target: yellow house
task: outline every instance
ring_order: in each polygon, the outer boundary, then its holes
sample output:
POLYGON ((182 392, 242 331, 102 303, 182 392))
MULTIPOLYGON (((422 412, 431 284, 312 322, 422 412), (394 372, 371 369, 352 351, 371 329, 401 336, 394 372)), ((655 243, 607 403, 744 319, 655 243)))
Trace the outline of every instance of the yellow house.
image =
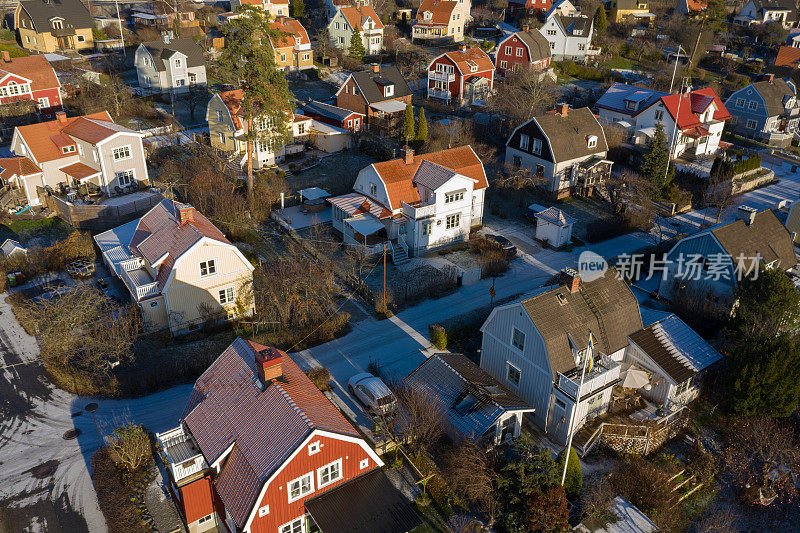
POLYGON ((141 218, 95 236, 95 240, 102 253, 104 262, 123 282, 141 311, 145 327, 149 332, 169 328, 173 334, 180 334, 195 330, 206 324, 222 322, 252 315, 254 308, 252 293, 252 273, 254 268, 238 248, 226 239, 223 233, 192 206, 164 199, 141 218))
POLYGON ((14 16, 15 26, 19 33, 22 46, 28 50, 43 53, 50 53, 58 51, 74 51, 94 48, 94 44, 92 31, 93 23, 90 13, 80 0, 61 0, 57 2, 41 0, 23 0, 17 5, 14 16))
POLYGON ((652 20, 655 16, 651 14, 648 0, 611 0, 611 20, 615 23, 623 23, 630 24, 639 22, 649 25, 652 20))
POLYGON ((283 34, 278 40, 270 38, 270 42, 275 52, 275 61, 277 69, 294 70, 301 70, 313 68, 313 54, 309 37, 306 30, 298 20, 283 17, 279 17, 270 23, 271 28, 280 30, 283 34))

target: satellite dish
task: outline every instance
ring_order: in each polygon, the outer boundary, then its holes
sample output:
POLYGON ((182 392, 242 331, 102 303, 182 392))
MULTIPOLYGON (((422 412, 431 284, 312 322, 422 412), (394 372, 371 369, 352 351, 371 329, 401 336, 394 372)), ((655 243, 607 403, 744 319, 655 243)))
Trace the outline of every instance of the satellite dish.
POLYGON ((643 387, 642 386, 643 390, 648 392, 652 389, 652 385, 649 383, 643 387))

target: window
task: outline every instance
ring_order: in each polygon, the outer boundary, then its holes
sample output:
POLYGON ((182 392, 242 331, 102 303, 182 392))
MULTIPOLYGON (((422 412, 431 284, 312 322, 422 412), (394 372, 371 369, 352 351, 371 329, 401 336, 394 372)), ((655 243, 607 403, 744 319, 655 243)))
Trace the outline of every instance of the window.
POLYGON ((630 100, 625 100, 626 108, 628 110, 636 110, 637 106, 637 102, 630 100))
POLYGON ((197 81, 197 75, 194 73, 189 73, 188 75, 188 79, 190 84, 195 84, 197 81))
POLYGON ((753 101, 749 101, 748 106, 750 110, 754 110, 757 109, 758 105, 757 101, 751 100, 753 101))
POLYGON ((384 95, 385 97, 392 96, 394 93, 394 85, 386 85, 384 89, 384 95))
POLYGON ((422 225, 422 235, 431 235, 432 230, 432 226, 431 222, 424 222, 422 225))
POLYGON ((201 276, 213 275, 216 271, 215 264, 215 260, 208 260, 199 263, 200 271, 201 276))
POLYGON ((527 150, 529 146, 529 136, 525 134, 521 134, 520 137, 520 149, 525 150, 527 150))
POLYGON ((557 30, 547 30, 547 35, 550 36, 555 36, 557 32, 555 31, 557 30))
POLYGON ((85 42, 85 37, 82 35, 77 35, 77 42, 85 42))
POLYGON ((313 481, 313 477, 311 473, 308 473, 287 483, 289 503, 291 503, 313 492, 314 490, 313 481))
POLYGON ((536 167, 536 176, 540 178, 544 176, 545 169, 543 165, 539 164, 537 164, 536 167))
POLYGON ((306 124, 302 122, 298 124, 298 135, 303 135, 305 132, 305 128, 306 124))
POLYGON ((30 37, 28 36, 24 37, 26 38, 26 44, 29 44, 30 42, 30 37))
POLYGON ((445 203, 450 203, 463 200, 464 194, 463 192, 460 192, 456 193, 447 193, 445 196, 445 203))
POLYGON ((302 60, 304 61, 308 61, 310 59, 310 55, 309 53, 306 53, 302 54, 302 60))
POLYGON ((340 24, 339 22, 335 22, 334 25, 335 25, 335 29, 340 29, 340 24))
POLYGON ((63 29, 63 22, 60 20, 55 20, 51 24, 53 29, 63 29))
POLYGON ((507 46, 506 45, 505 50, 506 55, 512 55, 512 48, 511 46, 507 46))
POLYGON ((281 53, 280 56, 280 60, 282 63, 286 62, 286 55, 285 53, 281 53))
POLYGON ((598 137, 593 135, 588 136, 587 144, 588 148, 595 148, 597 145, 598 137))
POLYGON ((308 452, 309 456, 313 455, 319 452, 320 450, 320 441, 316 441, 308 445, 308 452))
POLYGON ((502 69, 506 69, 507 67, 507 60, 506 62, 505 60, 500 62, 500 66, 502 69))
POLYGON ((176 68, 180 68, 182 65, 182 59, 180 58, 176 58, 174 62, 174 64, 176 68))
POLYGON ((303 529, 304 517, 299 518, 295 519, 290 522, 283 525, 279 528, 279 533, 303 533, 303 529))
POLYGON ((359 93, 358 87, 356 86, 354 86, 352 92, 353 95, 358 95, 359 93))
POLYGON ((756 121, 751 119, 748 119, 746 125, 747 128, 750 129, 755 129, 757 125, 756 121))
POLYGON ((512 337, 512 345, 516 348, 520 350, 524 350, 525 334, 516 328, 513 328, 512 337))
POLYGON ((521 370, 516 367, 509 362, 507 362, 507 373, 506 377, 507 381, 515 386, 519 386, 521 377, 521 370))
POLYGON ((185 85, 185 79, 181 78, 181 79, 176 80, 176 86, 181 87, 185 85))
POLYGON ((261 517, 262 517, 268 514, 269 514, 269 505, 265 505, 265 506, 260 507, 258 513, 260 518, 261 517))
POLYGON ((344 44, 344 38, 340 36, 339 38, 338 36, 338 44, 344 44))
POLYGON ((585 44, 581 43, 579 43, 578 46, 578 50, 581 51, 585 50, 585 44))
POLYGON ((739 97, 736 101, 736 107, 740 108, 744 107, 744 99, 740 98, 739 97))
POLYGON ((131 158, 131 149, 130 145, 126 145, 126 146, 114 148, 112 154, 115 161, 125 160, 131 158))
POLYGON ((337 459, 337 460, 318 469, 318 487, 324 487, 342 478, 342 459, 337 459))
POLYGON ((377 192, 377 188, 376 184, 372 183, 369 184, 370 195, 375 196, 377 192))
POLYGON ((50 107, 49 98, 47 97, 43 97, 38 99, 39 110, 40 109, 42 109, 50 107))
POLYGON ((512 163, 515 168, 520 168, 521 166, 521 159, 519 156, 515 155, 512 158, 512 163))
POLYGON ((456 228, 460 226, 460 212, 455 214, 451 214, 446 217, 446 229, 451 229, 456 228))
POLYGON ((70 146, 66 146, 62 147, 62 152, 63 154, 67 154, 72 153, 76 151, 76 149, 75 145, 68 145, 70 146))
POLYGON ((691 378, 681 383, 676 387, 675 396, 678 396, 682 394, 688 390, 690 386, 691 382, 691 378))
POLYGON ((226 142, 226 136, 225 132, 219 132, 219 139, 220 143, 225 144, 226 142))
POLYGON ((119 183, 119 185, 123 187, 128 186, 134 183, 135 179, 135 173, 133 169, 122 171, 116 173, 116 178, 119 183))
POLYGON ((213 516, 213 514, 209 514, 209 515, 203 517, 197 520, 198 524, 203 524, 212 520, 213 516))
POLYGON ((219 295, 219 300, 220 304, 224 304, 231 303, 235 300, 234 287, 227 287, 229 288, 222 289, 218 291, 219 295))
POLYGON ((516 56, 519 57, 523 57, 524 53, 524 48, 520 47, 516 48, 516 56))
POLYGON ((158 301, 153 301, 149 303, 150 307, 151 308, 157 308, 158 306, 158 301))
POLYGON ((359 468, 362 469, 367 468, 369 465, 369 459, 362 459, 359 464, 359 468))
POLYGON ((662 121, 664 113, 664 111, 662 110, 657 110, 655 113, 655 119, 658 121, 662 121))
POLYGON ((541 153, 542 147, 542 143, 541 139, 535 138, 533 144, 532 152, 535 154, 540 155, 541 153))

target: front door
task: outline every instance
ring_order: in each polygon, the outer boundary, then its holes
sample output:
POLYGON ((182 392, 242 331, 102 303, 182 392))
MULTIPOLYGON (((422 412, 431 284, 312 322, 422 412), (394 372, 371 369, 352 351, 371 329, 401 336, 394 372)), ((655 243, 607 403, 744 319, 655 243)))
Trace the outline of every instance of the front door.
POLYGON ((58 47, 61 49, 68 49, 72 48, 70 38, 67 36, 57 37, 58 41, 58 47))

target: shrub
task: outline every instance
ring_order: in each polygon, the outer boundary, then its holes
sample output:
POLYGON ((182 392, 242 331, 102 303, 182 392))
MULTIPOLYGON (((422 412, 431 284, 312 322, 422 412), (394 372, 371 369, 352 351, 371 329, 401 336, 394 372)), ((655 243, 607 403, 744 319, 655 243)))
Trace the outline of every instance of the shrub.
POLYGON ((442 325, 438 324, 430 324, 429 327, 429 332, 431 343, 436 347, 440 349, 446 349, 447 345, 447 333, 445 329, 442 325))
POLYGON ((330 371, 325 367, 315 367, 306 371, 307 376, 320 391, 327 392, 332 390, 330 382, 331 382, 331 378, 330 371))
POLYGON ((91 462, 92 478, 96 492, 99 506, 108 524, 114 524, 115 530, 136 533, 148 531, 143 522, 142 517, 135 503, 132 491, 123 484, 120 473, 110 456, 107 448, 101 448, 92 455, 91 462))
POLYGON ((133 473, 152 462, 152 455, 150 438, 141 425, 128 424, 115 429, 112 435, 107 438, 109 455, 117 465, 129 473, 133 473))
MULTIPOLYGON (((582 487, 582 476, 580 460, 574 448, 571 447, 564 486, 565 492, 570 499, 575 499, 579 497, 582 487)), ((564 460, 564 452, 567 450, 564 450, 558 455, 557 460, 559 472, 563 472, 564 460)))

